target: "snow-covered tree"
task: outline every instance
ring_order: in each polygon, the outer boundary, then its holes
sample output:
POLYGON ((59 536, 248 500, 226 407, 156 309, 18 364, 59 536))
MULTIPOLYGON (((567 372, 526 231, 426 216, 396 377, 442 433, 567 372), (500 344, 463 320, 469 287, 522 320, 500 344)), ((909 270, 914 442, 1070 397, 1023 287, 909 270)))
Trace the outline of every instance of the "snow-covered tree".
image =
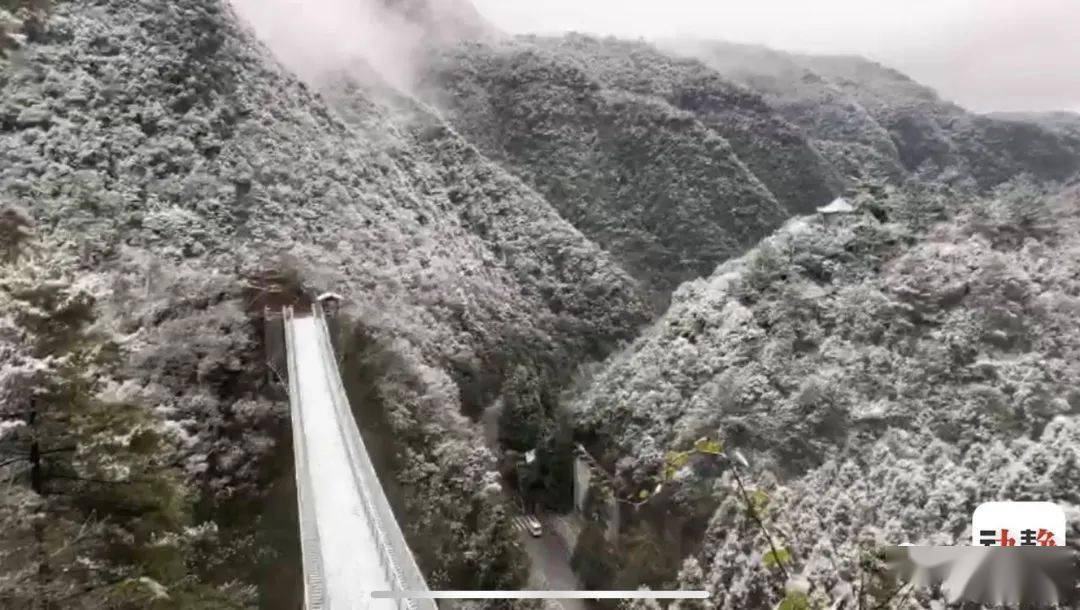
POLYGON ((32 234, 31 230, 32 220, 26 210, 13 206, 0 207, 0 262, 9 262, 18 256, 21 250, 29 240, 32 234))
POLYGON ((535 372, 523 366, 517 366, 504 386, 502 406, 499 422, 499 440, 509 448, 519 451, 527 451, 536 449, 548 424, 548 415, 545 410, 540 382, 535 372))
POLYGON ((201 595, 186 578, 193 530, 189 530, 192 500, 174 464, 158 422, 145 407, 108 394, 118 361, 118 346, 95 330, 95 299, 75 281, 61 257, 39 257, 0 267, 0 328, 0 464, 11 489, 0 503, 0 518, 6 525, 0 533, 0 601, 19 607, 142 607, 154 600, 201 595))

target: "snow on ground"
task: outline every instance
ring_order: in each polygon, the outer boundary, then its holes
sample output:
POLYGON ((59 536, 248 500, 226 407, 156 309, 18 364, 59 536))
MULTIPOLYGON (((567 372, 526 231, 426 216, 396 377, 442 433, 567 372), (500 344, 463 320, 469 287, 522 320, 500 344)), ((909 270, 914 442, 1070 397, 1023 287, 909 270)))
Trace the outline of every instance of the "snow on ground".
MULTIPOLYGON (((308 470, 312 477, 315 514, 319 530, 328 605, 331 610, 392 607, 392 600, 371 600, 368 596, 372 590, 389 590, 391 586, 385 577, 379 561, 377 547, 364 520, 359 483, 353 477, 344 440, 335 415, 325 362, 320 347, 319 327, 313 318, 299 318, 293 321, 301 414, 307 448, 308 470)), ((355 428, 355 422, 344 422, 347 431, 355 428)))

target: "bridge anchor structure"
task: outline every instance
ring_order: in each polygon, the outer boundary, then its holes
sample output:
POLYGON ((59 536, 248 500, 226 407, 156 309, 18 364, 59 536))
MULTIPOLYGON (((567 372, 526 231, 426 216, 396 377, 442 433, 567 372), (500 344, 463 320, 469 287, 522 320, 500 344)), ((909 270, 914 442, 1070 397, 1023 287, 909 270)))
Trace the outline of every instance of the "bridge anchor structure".
POLYGON ((275 328, 283 331, 285 360, 293 437, 300 537, 302 551, 305 610, 357 610, 362 609, 437 610, 434 600, 410 598, 391 599, 370 597, 373 591, 428 592, 427 585, 390 506, 360 434, 341 379, 325 312, 319 302, 313 304, 310 315, 297 315, 293 307, 283 307, 280 323, 268 319, 268 345, 273 345, 275 328))

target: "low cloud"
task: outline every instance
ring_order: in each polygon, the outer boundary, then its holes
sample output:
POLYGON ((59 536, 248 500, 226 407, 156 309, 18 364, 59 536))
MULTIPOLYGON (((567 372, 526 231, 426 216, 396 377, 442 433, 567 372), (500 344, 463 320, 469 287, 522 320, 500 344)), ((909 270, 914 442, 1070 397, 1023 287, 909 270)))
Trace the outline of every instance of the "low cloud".
MULTIPOLYGON (((629 37, 668 38, 683 36, 762 44, 796 52, 858 54, 885 63, 938 90, 943 96, 975 110, 1080 110, 1080 36, 1075 35, 1080 19, 1080 2, 1073 0, 1042 0, 1030 4, 1007 0, 913 0, 869 3, 864 0, 759 0, 752 2, 697 0, 474 0, 481 14, 506 31, 551 33, 572 30, 629 37)), ((310 82, 334 71, 371 69, 400 90, 411 91, 423 44, 448 37, 473 36, 491 29, 467 0, 230 0, 237 11, 288 67, 310 82)))
POLYGON ((944 96, 976 111, 1080 109, 1080 3, 1076 0, 1039 0, 1031 3, 1014 0, 813 0, 603 0, 474 0, 481 12, 501 28, 513 32, 555 32, 572 30, 621 36, 668 39, 681 37, 708 38, 764 45, 797 52, 857 54, 885 63, 938 90, 944 96))
POLYGON ((230 0, 238 15, 252 27, 258 37, 266 43, 284 65, 308 82, 317 82, 329 73, 345 71, 352 72, 372 70, 388 83, 406 92, 411 89, 424 34, 422 27, 377 1, 351 0, 230 0))

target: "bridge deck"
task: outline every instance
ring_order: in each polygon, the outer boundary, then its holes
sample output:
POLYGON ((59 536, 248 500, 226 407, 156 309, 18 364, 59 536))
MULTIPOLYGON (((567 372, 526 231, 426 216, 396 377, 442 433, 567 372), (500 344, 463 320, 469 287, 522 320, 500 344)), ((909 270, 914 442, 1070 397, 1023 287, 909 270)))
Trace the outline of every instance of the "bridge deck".
POLYGON ((346 426, 353 422, 339 422, 334 404, 330 374, 336 375, 338 371, 328 371, 323 354, 321 330, 312 316, 292 320, 299 403, 304 430, 308 471, 311 475, 313 509, 319 530, 320 554, 322 558, 325 597, 329 609, 394 607, 391 600, 371 600, 367 593, 373 590, 388 590, 392 588, 381 566, 377 545, 365 521, 359 482, 355 479, 343 434, 349 432, 346 426))

